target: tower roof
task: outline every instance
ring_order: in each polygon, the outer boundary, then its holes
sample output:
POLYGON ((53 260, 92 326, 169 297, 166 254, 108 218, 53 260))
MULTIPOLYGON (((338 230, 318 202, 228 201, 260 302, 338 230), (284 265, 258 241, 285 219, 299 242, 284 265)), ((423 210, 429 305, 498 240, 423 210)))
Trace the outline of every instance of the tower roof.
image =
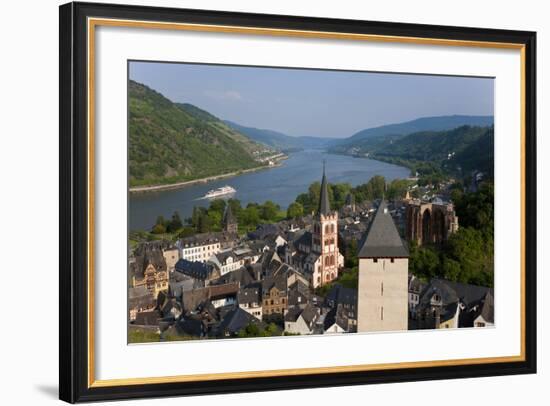
POLYGON ((358 255, 359 258, 394 257, 409 257, 408 249, 405 247, 392 218, 387 209, 386 202, 382 199, 374 218, 369 227, 365 241, 358 255))
POLYGON ((223 223, 227 225, 228 224, 234 224, 238 222, 232 212, 231 206, 228 201, 224 215, 223 222, 223 223))
POLYGON ((323 175, 321 184, 320 199, 319 203, 318 214, 327 216, 331 212, 328 192, 328 188, 325 171, 325 166, 323 163, 323 175))

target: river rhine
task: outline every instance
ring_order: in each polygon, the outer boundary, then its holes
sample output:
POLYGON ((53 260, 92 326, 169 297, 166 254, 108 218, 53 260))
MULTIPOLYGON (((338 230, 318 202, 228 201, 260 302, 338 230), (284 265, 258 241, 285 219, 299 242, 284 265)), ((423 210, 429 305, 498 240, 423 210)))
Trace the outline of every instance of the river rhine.
POLYGON ((288 159, 283 161, 281 166, 240 175, 233 177, 166 191, 131 194, 129 200, 129 230, 150 230, 159 214, 169 219, 176 209, 183 219, 190 217, 194 206, 208 206, 209 201, 201 198, 211 189, 215 189, 227 185, 231 186, 237 190, 233 198, 240 200, 243 207, 250 202, 262 203, 267 200, 271 200, 285 209, 301 193, 306 192, 311 183, 321 180, 323 160, 326 160, 326 174, 329 183, 349 183, 354 186, 365 183, 374 175, 383 175, 387 181, 400 178, 407 178, 410 171, 406 168, 374 160, 327 153, 320 150, 307 150, 290 154, 288 159))

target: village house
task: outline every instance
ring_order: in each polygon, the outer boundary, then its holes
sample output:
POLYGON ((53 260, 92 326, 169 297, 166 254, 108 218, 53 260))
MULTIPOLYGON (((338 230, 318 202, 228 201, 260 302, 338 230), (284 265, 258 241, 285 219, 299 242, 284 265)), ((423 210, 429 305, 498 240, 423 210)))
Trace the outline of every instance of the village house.
POLYGON ((273 276, 267 277, 262 281, 262 302, 263 314, 266 315, 278 314, 283 315, 288 306, 288 293, 286 275, 273 276))
POLYGON ((315 322, 319 315, 319 309, 308 303, 305 307, 297 306, 290 307, 286 313, 284 319, 285 333, 304 335, 312 334, 314 331, 315 322))
POLYGON ((416 317, 419 328, 428 329, 470 327, 484 327, 494 325, 494 307, 493 290, 490 288, 460 283, 434 278, 424 288, 420 295, 419 303, 416 308, 416 317))
POLYGON ((129 314, 130 320, 131 322, 135 320, 137 313, 145 311, 149 311, 154 309, 156 305, 155 299, 153 295, 147 288, 145 285, 143 285, 136 287, 130 287, 128 296, 129 314))
POLYGON ((176 246, 172 246, 162 250, 163 256, 166 264, 167 270, 169 273, 173 272, 175 268, 175 264, 176 264, 180 257, 180 253, 178 248, 176 246))
POLYGON ((153 263, 149 263, 145 269, 143 278, 139 279, 134 276, 133 283, 133 287, 145 286, 146 288, 153 296, 156 299, 159 293, 168 289, 169 276, 167 270, 166 272, 165 266, 157 268, 153 263))
POLYGON ((180 259, 176 264, 175 271, 192 278, 200 281, 206 286, 213 280, 220 277, 220 271, 212 264, 195 261, 191 261, 184 259, 180 259))
POLYGON ((357 289, 343 287, 342 285, 336 284, 332 288, 327 294, 325 298, 325 305, 331 309, 340 307, 341 316, 347 320, 348 324, 343 326, 344 330, 347 332, 352 332, 357 331, 357 308, 358 294, 357 289))
POLYGON ((412 319, 416 318, 416 308, 419 303, 420 298, 420 294, 423 290, 426 284, 411 274, 409 274, 408 293, 409 293, 408 302, 409 312, 412 319))
POLYGON ((253 316, 260 320, 262 320, 263 313, 262 309, 261 284, 255 284, 247 287, 242 287, 239 291, 237 299, 238 301, 239 307, 253 316))
POLYGON ((324 334, 347 333, 350 324, 348 319, 341 304, 329 310, 329 311, 325 316, 323 322, 324 334))
POLYGON ((180 239, 176 242, 176 246, 180 251, 180 258, 190 261, 206 262, 211 257, 219 252, 233 247, 238 239, 238 235, 233 233, 219 232, 213 232, 209 233, 202 233, 180 239))

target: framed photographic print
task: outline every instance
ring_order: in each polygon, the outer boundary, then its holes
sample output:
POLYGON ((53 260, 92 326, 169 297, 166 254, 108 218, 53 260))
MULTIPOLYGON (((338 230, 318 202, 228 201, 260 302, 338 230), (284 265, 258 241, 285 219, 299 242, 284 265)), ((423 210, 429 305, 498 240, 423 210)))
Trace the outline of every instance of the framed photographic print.
POLYGON ((348 385, 528 373, 536 372, 536 286, 535 33, 529 32, 69 2, 60 11, 60 398, 69 402, 348 385))

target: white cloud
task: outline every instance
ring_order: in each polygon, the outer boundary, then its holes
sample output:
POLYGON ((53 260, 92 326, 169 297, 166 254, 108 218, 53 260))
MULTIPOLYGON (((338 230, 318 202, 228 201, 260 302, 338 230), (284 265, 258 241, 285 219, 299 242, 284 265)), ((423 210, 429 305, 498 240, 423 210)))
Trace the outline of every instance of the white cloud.
POLYGON ((204 92, 205 96, 217 100, 241 101, 243 100, 243 98, 241 94, 237 91, 233 90, 219 91, 208 90, 204 92))

